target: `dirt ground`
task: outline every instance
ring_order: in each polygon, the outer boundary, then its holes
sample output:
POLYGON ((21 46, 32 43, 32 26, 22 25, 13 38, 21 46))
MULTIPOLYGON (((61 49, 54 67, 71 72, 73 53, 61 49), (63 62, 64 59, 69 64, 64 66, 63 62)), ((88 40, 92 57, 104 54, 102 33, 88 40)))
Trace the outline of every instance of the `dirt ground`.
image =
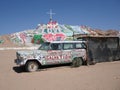
POLYGON ((54 67, 49 68, 45 68, 39 71, 30 73, 24 72, 21 68, 17 67, 15 63, 14 62, 15 56, 15 52, 17 51, 11 50, 7 51, 0 51, 0 90, 120 90, 120 61, 111 62, 97 63, 96 65, 86 66, 82 66, 78 68, 71 68, 70 66, 54 67))

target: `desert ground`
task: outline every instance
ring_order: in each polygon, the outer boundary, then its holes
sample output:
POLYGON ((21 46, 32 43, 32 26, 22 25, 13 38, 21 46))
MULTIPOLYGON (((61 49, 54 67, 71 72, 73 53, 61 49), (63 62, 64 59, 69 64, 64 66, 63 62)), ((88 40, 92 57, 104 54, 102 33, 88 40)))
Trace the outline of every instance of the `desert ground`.
POLYGON ((98 63, 94 65, 87 66, 83 66, 76 68, 72 68, 69 66, 64 66, 54 67, 44 68, 36 72, 29 73, 24 71, 23 69, 18 67, 14 62, 15 58, 16 58, 15 53, 17 51, 13 50, 3 50, 5 51, 0 51, 0 90, 120 90, 120 61, 108 62, 98 63))

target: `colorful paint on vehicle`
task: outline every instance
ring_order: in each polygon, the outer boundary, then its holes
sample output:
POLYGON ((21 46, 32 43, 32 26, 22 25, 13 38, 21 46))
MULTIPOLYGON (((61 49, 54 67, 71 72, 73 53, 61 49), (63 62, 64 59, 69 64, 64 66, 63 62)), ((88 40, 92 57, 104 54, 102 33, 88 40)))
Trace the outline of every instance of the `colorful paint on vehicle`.
POLYGON ((70 63, 75 59, 73 58, 78 58, 78 60, 81 59, 85 61, 86 61, 85 55, 86 57, 86 50, 84 45, 83 47, 84 43, 81 41, 54 41, 52 42, 46 42, 41 45, 39 49, 38 47, 38 50, 30 51, 18 51, 16 54, 17 58, 17 62, 16 63, 21 66, 22 65, 26 65, 26 63, 31 61, 34 62, 32 61, 36 62, 36 61, 40 63, 40 65, 52 65, 57 64, 70 63), (80 45, 80 48, 76 48, 76 46, 77 46, 80 45), (74 46, 71 48, 69 48, 69 46, 74 46))

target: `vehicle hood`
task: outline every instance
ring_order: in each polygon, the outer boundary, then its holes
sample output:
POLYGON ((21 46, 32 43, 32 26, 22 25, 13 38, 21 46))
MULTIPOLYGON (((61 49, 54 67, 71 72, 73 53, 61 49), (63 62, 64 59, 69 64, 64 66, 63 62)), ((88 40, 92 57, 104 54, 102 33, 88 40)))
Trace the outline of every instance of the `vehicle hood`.
POLYGON ((16 53, 21 55, 25 54, 24 55, 34 54, 35 51, 29 50, 31 51, 17 51, 16 53))
POLYGON ((17 51, 17 53, 22 54, 29 54, 38 53, 45 52, 47 51, 41 50, 23 50, 25 51, 21 50, 23 51, 17 51))
POLYGON ((45 55, 45 51, 37 50, 31 50, 27 51, 18 51, 16 52, 17 58, 18 56, 23 57, 27 59, 37 59, 39 55, 40 56, 44 56, 45 55))

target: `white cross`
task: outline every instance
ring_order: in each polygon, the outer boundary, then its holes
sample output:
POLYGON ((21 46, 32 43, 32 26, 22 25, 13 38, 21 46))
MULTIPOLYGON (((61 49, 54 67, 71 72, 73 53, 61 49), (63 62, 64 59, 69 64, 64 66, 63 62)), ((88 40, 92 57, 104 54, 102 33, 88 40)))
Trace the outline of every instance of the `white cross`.
POLYGON ((50 22, 52 19, 52 15, 56 14, 52 12, 52 9, 49 10, 51 11, 46 14, 50 14, 50 22))

